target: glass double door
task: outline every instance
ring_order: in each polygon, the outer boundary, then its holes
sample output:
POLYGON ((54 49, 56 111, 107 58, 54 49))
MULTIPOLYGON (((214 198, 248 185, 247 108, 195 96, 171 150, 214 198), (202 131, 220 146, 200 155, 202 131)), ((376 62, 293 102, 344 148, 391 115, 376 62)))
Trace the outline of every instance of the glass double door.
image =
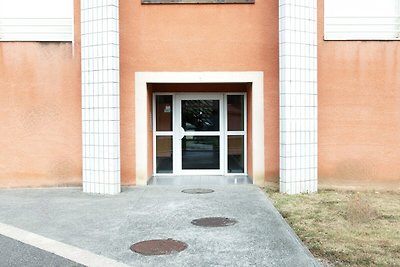
POLYGON ((174 94, 156 94, 154 98, 154 140, 153 144, 155 153, 154 162, 154 174, 193 175, 222 175, 232 173, 245 173, 245 107, 244 94, 229 95, 218 93, 197 94, 191 93, 178 93, 174 94))

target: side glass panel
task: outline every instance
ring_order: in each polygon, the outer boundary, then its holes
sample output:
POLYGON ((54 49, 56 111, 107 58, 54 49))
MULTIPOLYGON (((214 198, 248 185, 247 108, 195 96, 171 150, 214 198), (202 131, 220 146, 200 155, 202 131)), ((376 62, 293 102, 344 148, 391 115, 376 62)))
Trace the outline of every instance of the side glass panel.
POLYGON ((228 172, 231 173, 244 173, 244 136, 228 136, 228 172))
POLYGON ((242 95, 228 95, 227 98, 228 121, 228 131, 244 131, 244 96, 242 95))
POLYGON ((172 136, 157 136, 156 139, 156 172, 159 173, 172 173, 173 171, 173 148, 172 143, 173 141, 172 136))
POLYGON ((173 106, 171 105, 173 104, 172 95, 157 95, 156 98, 156 131, 172 131, 173 106))
POLYGON ((220 169, 220 136, 185 136, 182 140, 182 169, 186 170, 195 169, 220 169))
POLYGON ((219 100, 182 100, 181 105, 181 114, 182 119, 181 124, 182 128, 186 131, 219 131, 220 125, 220 119, 219 100))

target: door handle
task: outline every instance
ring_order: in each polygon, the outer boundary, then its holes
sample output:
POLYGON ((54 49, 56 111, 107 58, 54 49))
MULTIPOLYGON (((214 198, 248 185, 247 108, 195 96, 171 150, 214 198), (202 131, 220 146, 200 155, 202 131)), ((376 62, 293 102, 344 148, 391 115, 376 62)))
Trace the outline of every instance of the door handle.
POLYGON ((185 130, 180 126, 179 129, 179 139, 182 140, 184 138, 185 134, 185 130))

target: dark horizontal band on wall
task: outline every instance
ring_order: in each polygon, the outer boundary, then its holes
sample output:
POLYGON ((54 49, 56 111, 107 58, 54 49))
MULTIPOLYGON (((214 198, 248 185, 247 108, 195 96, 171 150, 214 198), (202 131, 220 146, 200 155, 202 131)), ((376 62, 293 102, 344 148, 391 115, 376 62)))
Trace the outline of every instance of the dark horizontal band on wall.
POLYGON ((255 3, 255 0, 142 0, 142 4, 251 4, 255 3))

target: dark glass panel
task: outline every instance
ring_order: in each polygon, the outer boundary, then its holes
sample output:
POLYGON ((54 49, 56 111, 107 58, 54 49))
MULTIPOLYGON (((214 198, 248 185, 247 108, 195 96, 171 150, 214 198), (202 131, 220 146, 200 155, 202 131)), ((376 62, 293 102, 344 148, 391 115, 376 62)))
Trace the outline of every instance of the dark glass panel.
POLYGON ((244 96, 242 95, 228 95, 227 99, 228 115, 228 131, 244 131, 244 96))
POLYGON ((186 170, 195 169, 220 169, 220 140, 219 136, 185 136, 182 140, 182 169, 186 170))
POLYGON ((183 100, 181 109, 182 115, 182 128, 186 131, 219 131, 220 125, 220 119, 219 100, 183 100))
POLYGON ((173 106, 171 105, 173 104, 172 95, 157 95, 156 98, 156 131, 172 131, 173 106))
POLYGON ((159 173, 172 173, 173 171, 173 141, 172 136, 157 136, 156 139, 156 172, 159 173))
POLYGON ((228 173, 244 173, 244 136, 228 136, 228 173))

